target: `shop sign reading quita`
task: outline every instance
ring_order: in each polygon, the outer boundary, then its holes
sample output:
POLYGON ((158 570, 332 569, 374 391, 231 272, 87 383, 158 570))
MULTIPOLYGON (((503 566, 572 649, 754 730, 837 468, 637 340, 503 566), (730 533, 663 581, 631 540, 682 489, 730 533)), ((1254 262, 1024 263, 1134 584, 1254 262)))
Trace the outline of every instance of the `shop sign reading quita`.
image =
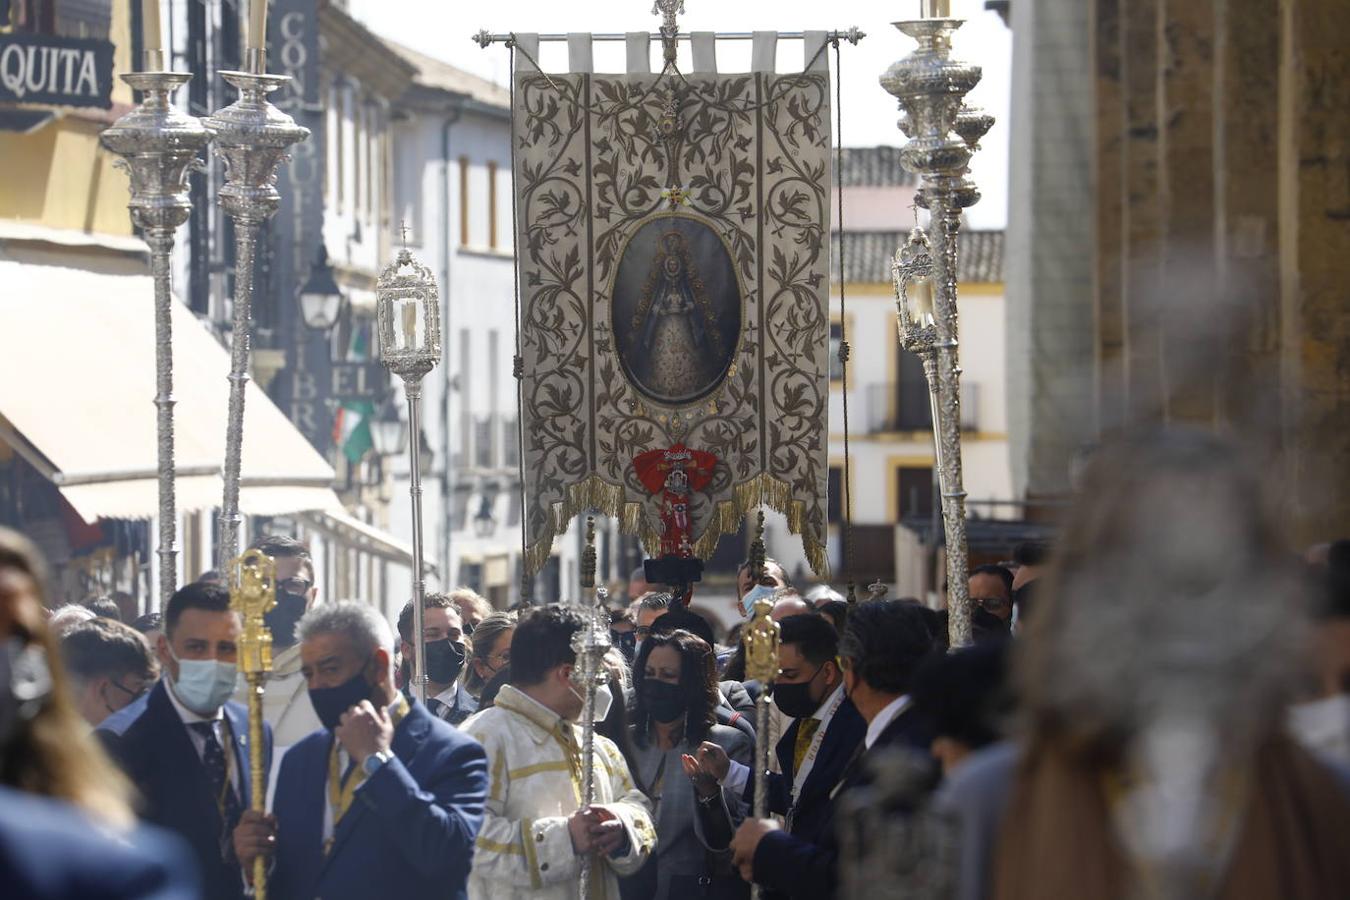
POLYGON ((109 108, 111 104, 114 46, 109 40, 65 37, 45 34, 13 33, 0 35, 0 103, 19 103, 33 105, 109 108))

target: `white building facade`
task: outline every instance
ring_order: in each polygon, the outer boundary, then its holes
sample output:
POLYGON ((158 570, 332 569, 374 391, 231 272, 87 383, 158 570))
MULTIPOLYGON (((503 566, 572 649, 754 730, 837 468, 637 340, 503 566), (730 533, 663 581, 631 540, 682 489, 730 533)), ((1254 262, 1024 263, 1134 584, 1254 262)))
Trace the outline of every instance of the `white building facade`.
MULTIPOLYGON (((516 349, 509 98, 507 90, 408 48, 387 44, 418 69, 412 86, 395 107, 393 135, 394 195, 398 219, 407 223, 409 248, 434 272, 442 293, 443 360, 425 382, 423 402, 424 440, 432 461, 422 477, 426 556, 439 570, 430 580, 445 588, 468 586, 502 609, 520 601, 521 523, 517 383, 512 370, 516 349)), ((576 525, 556 542, 554 558, 534 582, 533 600, 549 602, 568 594, 578 584, 576 525)), ((391 528, 398 536, 411 540, 406 461, 395 465, 391 528)))

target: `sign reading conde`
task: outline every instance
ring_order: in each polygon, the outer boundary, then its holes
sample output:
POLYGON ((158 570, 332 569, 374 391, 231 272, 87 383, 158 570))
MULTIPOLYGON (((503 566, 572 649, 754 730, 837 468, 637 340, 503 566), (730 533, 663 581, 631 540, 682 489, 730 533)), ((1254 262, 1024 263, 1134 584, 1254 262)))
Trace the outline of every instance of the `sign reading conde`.
POLYGON ((111 104, 114 44, 106 40, 73 38, 50 35, 14 33, 0 35, 0 103, 18 103, 59 106, 109 108, 111 104))

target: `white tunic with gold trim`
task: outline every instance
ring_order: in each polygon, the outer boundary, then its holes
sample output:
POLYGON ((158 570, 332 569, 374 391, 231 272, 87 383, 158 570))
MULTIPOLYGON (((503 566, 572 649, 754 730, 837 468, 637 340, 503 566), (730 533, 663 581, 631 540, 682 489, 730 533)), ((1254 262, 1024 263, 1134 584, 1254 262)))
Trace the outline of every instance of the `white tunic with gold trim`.
MULTIPOLYGON (((580 807, 580 729, 516 689, 506 685, 497 696, 494 706, 467 719, 460 728, 484 746, 489 764, 490 784, 483 825, 478 837, 468 892, 470 900, 579 900, 579 858, 574 852, 566 820, 580 807)), ((648 799, 636 788, 621 753, 611 741, 597 734, 595 740, 595 805, 604 807, 621 821, 629 839, 621 854, 594 865, 590 900, 619 900, 618 875, 631 875, 642 866, 656 843, 648 799)))

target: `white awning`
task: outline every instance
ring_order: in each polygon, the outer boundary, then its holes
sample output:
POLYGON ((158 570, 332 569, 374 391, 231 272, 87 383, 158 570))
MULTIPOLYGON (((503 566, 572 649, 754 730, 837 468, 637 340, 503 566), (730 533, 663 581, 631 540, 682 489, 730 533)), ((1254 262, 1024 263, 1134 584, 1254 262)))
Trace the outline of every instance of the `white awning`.
MULTIPOLYGON (((396 563, 411 567, 413 559, 412 547, 394 536, 343 511, 326 510, 321 512, 307 513, 303 517, 307 525, 343 544, 396 563)), ((429 572, 435 571, 434 567, 427 563, 426 567, 429 572)))
MULTIPOLYGON (((148 518, 157 512, 157 462, 153 285, 152 278, 0 260, 0 436, 52 481, 83 518, 148 518)), ((174 361, 176 496, 179 511, 207 509, 220 505, 230 357, 222 346, 182 303, 175 302, 172 310, 174 361)), ((343 508, 332 488, 334 470, 262 391, 250 382, 246 397, 240 508, 245 514, 274 515, 343 508)))

